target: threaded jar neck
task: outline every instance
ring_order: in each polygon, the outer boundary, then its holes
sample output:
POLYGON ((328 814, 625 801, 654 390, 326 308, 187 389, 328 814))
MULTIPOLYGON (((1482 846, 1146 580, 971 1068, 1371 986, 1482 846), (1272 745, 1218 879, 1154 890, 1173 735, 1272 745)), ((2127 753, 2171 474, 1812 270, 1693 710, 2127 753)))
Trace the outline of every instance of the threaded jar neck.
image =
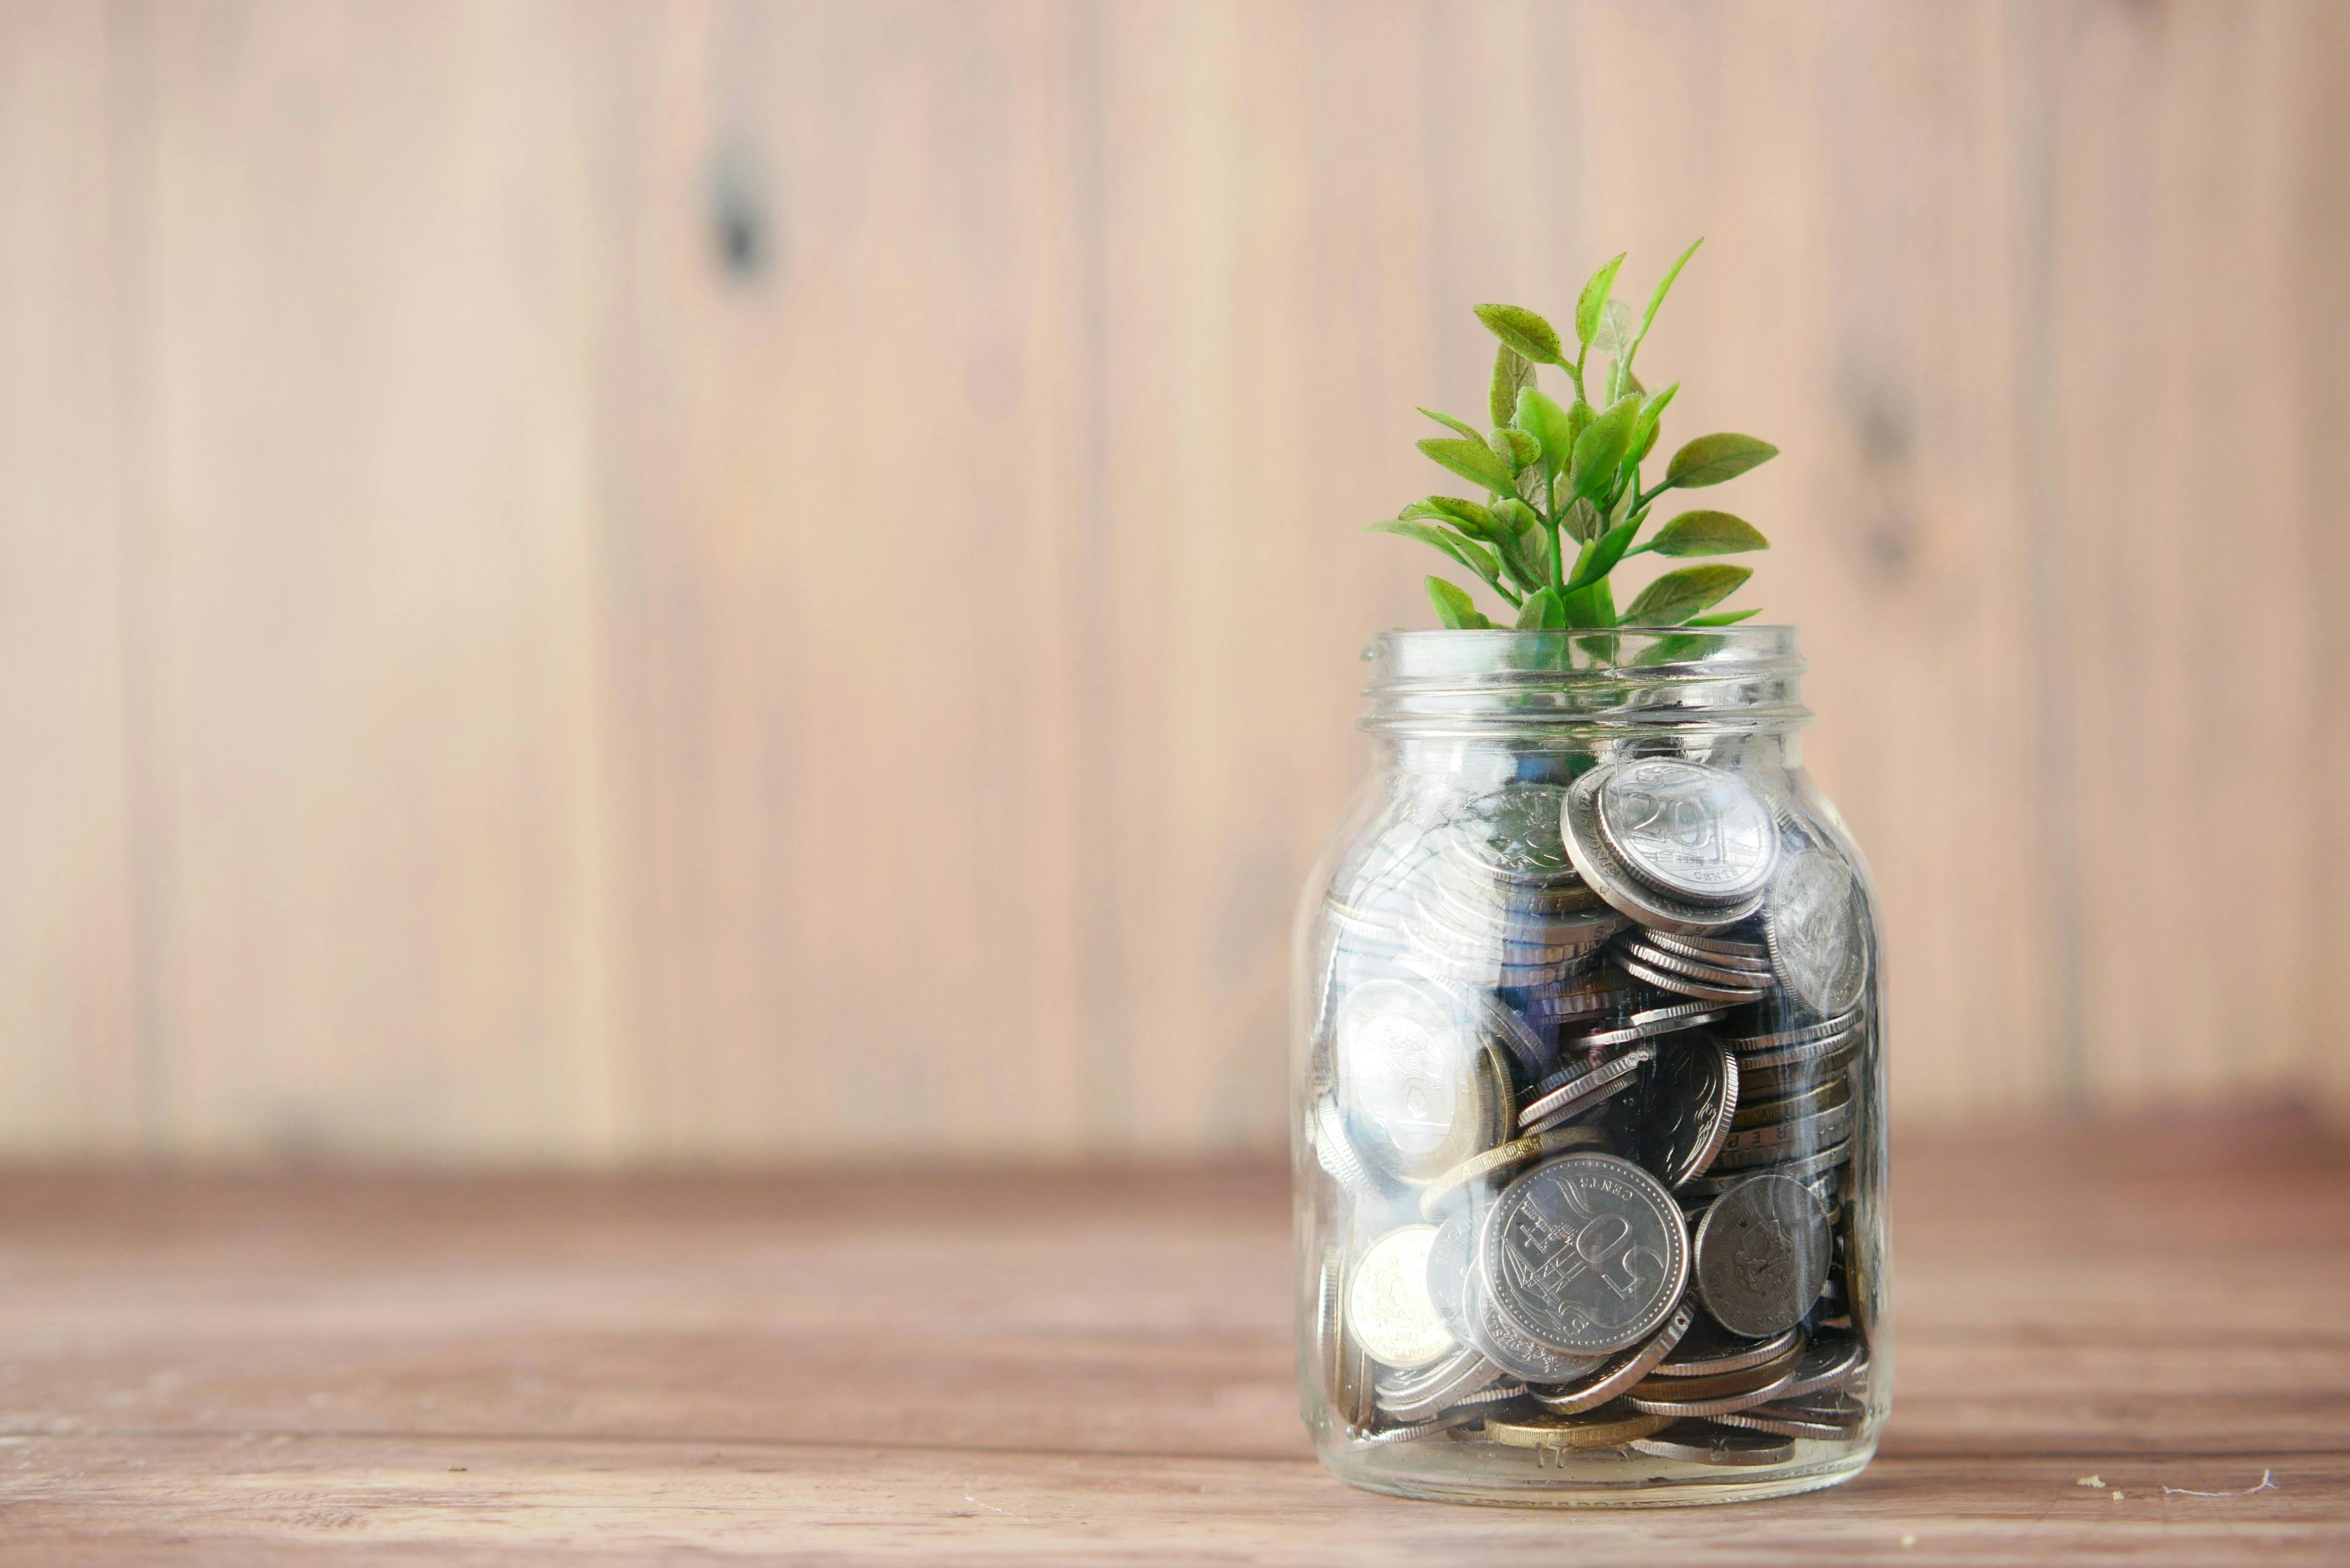
POLYGON ((1606 742, 1638 735, 1791 733, 1813 716, 1800 702, 1800 679, 1805 669, 1793 627, 1741 625, 1733 628, 1616 629, 1612 631, 1423 630, 1382 632, 1363 652, 1372 670, 1361 729, 1396 740, 1513 740, 1547 744, 1606 742))

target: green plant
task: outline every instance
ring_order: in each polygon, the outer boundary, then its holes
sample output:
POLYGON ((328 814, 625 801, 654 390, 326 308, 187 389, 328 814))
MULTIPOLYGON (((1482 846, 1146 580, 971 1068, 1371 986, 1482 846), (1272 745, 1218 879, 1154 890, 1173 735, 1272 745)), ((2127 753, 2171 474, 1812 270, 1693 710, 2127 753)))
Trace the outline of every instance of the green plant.
MULTIPOLYGON (((1483 487, 1484 502, 1431 494, 1370 529, 1417 538, 1473 572, 1514 609, 1520 628, 1602 628, 1618 626, 1721 626, 1745 619, 1756 611, 1712 611, 1752 575, 1747 566, 1714 563, 1669 571, 1651 581, 1618 616, 1610 578, 1615 567, 1633 556, 1715 556, 1768 548, 1764 535, 1742 519, 1717 509, 1682 512, 1641 541, 1653 504, 1669 491, 1703 488, 1731 479, 1775 455, 1778 449, 1752 436, 1724 432, 1698 437, 1674 452, 1659 483, 1644 491, 1640 474, 1679 382, 1649 395, 1634 374, 1634 360, 1669 289, 1702 240, 1686 250, 1658 284, 1639 318, 1612 296, 1622 254, 1599 269, 1580 293, 1574 319, 1576 352, 1571 360, 1557 329, 1534 311, 1510 305, 1481 305, 1475 314, 1500 342, 1489 394, 1490 430, 1423 408, 1453 434, 1419 441, 1419 449, 1443 468, 1483 487), (1574 397, 1564 406, 1537 385, 1538 366, 1564 371, 1574 397), (1596 400, 1586 388, 1595 352, 1608 362, 1596 400)), ((1454 629, 1492 627, 1465 589, 1432 576, 1426 587, 1440 621, 1454 629)))

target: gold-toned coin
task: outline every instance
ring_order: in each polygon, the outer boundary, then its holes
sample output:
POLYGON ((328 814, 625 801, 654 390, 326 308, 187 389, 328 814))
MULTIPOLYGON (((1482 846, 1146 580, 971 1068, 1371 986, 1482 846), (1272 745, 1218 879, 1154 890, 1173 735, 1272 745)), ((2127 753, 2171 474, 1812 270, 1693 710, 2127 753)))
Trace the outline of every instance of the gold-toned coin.
POLYGON ((1587 1449, 1618 1447, 1648 1436, 1669 1425, 1671 1418, 1629 1411, 1616 1404, 1586 1412, 1567 1414, 1544 1412, 1505 1418, 1487 1417, 1482 1428, 1486 1436, 1497 1443, 1523 1448, 1587 1449))
POLYGON ((1567 1127, 1514 1139, 1477 1154, 1430 1183, 1420 1193, 1420 1209, 1424 1217, 1431 1220, 1445 1199, 1467 1185, 1528 1162, 1569 1148, 1607 1146, 1608 1139, 1601 1129, 1585 1127, 1567 1127))

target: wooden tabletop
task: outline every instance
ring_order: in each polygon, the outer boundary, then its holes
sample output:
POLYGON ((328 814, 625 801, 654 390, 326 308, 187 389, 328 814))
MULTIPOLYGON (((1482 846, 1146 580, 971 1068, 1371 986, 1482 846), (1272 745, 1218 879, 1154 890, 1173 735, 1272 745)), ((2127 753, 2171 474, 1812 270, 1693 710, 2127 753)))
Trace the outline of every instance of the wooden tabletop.
POLYGON ((183 1179, 17 1174, 0 1185, 0 1562, 519 1562, 559 1546, 589 1560, 1419 1563, 1709 1563, 1750 1561, 2344 1563, 2350 1552, 2350 1148, 2285 1119, 1896 1140, 1896 1414, 1877 1465, 1849 1487, 1775 1503, 1654 1513, 1511 1511, 1402 1502, 1343 1488, 1309 1457, 1291 1384, 1285 1176, 1268 1168, 639 1179, 183 1179))

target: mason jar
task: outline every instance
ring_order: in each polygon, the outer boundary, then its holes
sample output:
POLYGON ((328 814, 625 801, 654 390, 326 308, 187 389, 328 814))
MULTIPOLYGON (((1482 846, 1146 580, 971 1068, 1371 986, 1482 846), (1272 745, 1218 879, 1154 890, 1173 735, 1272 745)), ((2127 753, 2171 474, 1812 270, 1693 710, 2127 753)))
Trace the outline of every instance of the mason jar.
POLYGON ((1310 878, 1298 927, 1292 1077, 1301 1407, 1323 1463, 1351 1484, 1410 1497, 1524 1504, 1661 1504, 1764 1498, 1832 1485, 1866 1467, 1888 1409, 1881 941, 1867 870, 1839 815, 1802 767, 1801 660, 1792 628, 1742 626, 1705 630, 1393 632, 1366 651, 1373 767, 1310 878))

